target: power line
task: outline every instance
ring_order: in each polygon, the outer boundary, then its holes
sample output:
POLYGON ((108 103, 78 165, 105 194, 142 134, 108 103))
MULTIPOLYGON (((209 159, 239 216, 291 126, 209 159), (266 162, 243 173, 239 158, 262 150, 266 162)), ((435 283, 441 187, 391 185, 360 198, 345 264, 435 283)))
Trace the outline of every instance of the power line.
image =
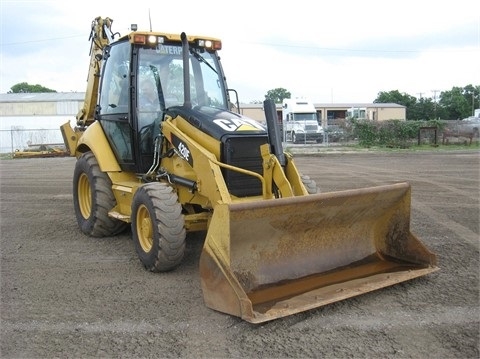
MULTIPOLYGON (((437 50, 439 51, 429 49, 429 50, 422 49, 416 50, 407 50, 371 49, 366 48, 362 49, 346 48, 333 48, 316 46, 312 46, 297 44, 298 45, 288 44, 271 43, 265 42, 266 43, 258 42, 247 42, 247 44, 288 48, 292 48, 333 52, 370 53, 411 53, 434 52, 470 52, 470 50, 452 50, 448 51, 442 50, 437 50)), ((86 35, 72 35, 70 36, 58 37, 52 38, 32 40, 25 41, 11 42, 10 43, 0 42, 0 47, 14 46, 26 44, 46 42, 83 37, 86 35)))
POLYGON ((7 43, 1 42, 0 45, 1 47, 21 45, 26 44, 33 43, 37 43, 44 42, 61 40, 82 37, 89 38, 84 35, 72 35, 70 36, 60 37, 56 38, 42 39, 25 41, 21 42, 15 42, 7 43))

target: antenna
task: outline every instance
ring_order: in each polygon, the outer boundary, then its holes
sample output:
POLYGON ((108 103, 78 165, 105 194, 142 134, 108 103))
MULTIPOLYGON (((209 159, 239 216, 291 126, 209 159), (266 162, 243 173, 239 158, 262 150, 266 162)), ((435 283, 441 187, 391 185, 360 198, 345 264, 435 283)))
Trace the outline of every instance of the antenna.
POLYGON ((150 31, 151 33, 152 31, 152 25, 150 13, 150 8, 148 11, 149 17, 150 31))

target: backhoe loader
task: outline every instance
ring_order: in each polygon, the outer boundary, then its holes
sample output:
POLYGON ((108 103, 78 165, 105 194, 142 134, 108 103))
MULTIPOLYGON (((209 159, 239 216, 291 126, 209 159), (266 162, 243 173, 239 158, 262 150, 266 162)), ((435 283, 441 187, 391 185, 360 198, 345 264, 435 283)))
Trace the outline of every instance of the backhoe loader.
POLYGON ((124 37, 112 33, 110 18, 96 17, 91 26, 90 66, 85 101, 73 129, 69 121, 60 128, 71 155, 77 158, 73 176, 73 199, 76 218, 82 232, 91 237, 114 236, 130 226, 133 240, 140 261, 147 271, 168 272, 180 265, 184 255, 187 232, 205 231, 205 239, 199 262, 200 281, 205 304, 212 309, 238 317, 251 323, 260 323, 301 312, 431 273, 438 269, 436 258, 410 230, 410 185, 404 182, 369 188, 326 193, 318 193, 310 178, 300 173, 291 154, 283 150, 274 104, 270 99, 264 102, 266 125, 240 115, 237 92, 228 88, 218 53, 223 45, 218 38, 137 30, 132 25, 132 31, 124 37), (154 89, 154 100, 145 105, 144 82, 154 89))

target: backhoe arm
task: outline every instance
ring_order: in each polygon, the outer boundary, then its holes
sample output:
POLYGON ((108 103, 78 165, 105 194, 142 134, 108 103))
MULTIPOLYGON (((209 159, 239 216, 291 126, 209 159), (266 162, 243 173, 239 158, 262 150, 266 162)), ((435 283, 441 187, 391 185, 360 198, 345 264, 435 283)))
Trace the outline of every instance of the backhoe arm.
POLYGON ((105 46, 109 44, 113 41, 113 35, 111 31, 111 27, 113 20, 109 18, 96 17, 92 22, 91 31, 89 39, 91 41, 90 56, 91 56, 87 82, 87 86, 83 108, 79 111, 76 117, 77 121, 77 125, 84 127, 90 125, 94 120, 94 116, 95 106, 97 102, 98 89, 99 83, 101 66, 103 59, 102 53, 105 46))

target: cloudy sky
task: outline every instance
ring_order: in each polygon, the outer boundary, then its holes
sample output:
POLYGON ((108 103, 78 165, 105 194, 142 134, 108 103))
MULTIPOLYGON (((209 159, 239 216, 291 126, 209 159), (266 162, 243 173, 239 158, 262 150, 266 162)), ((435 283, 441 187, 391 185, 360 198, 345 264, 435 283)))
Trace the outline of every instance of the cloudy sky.
POLYGON ((229 87, 238 90, 241 102, 262 101, 268 90, 281 87, 291 92, 293 97, 304 96, 318 103, 372 102, 380 92, 396 90, 418 97, 432 97, 455 86, 480 85, 480 0, 437 1, 421 0, 388 1, 376 0, 343 0, 315 2, 311 0, 273 1, 184 0, 180 1, 145 0, 124 3, 110 0, 0 0, 1 51, 0 58, 0 93, 7 93, 13 85, 22 82, 41 85, 62 92, 85 92, 89 58, 89 37, 91 21, 98 16, 113 18, 113 31, 125 35, 133 22, 146 31, 150 28, 149 13, 153 30, 212 36, 222 39, 221 59, 229 87))

